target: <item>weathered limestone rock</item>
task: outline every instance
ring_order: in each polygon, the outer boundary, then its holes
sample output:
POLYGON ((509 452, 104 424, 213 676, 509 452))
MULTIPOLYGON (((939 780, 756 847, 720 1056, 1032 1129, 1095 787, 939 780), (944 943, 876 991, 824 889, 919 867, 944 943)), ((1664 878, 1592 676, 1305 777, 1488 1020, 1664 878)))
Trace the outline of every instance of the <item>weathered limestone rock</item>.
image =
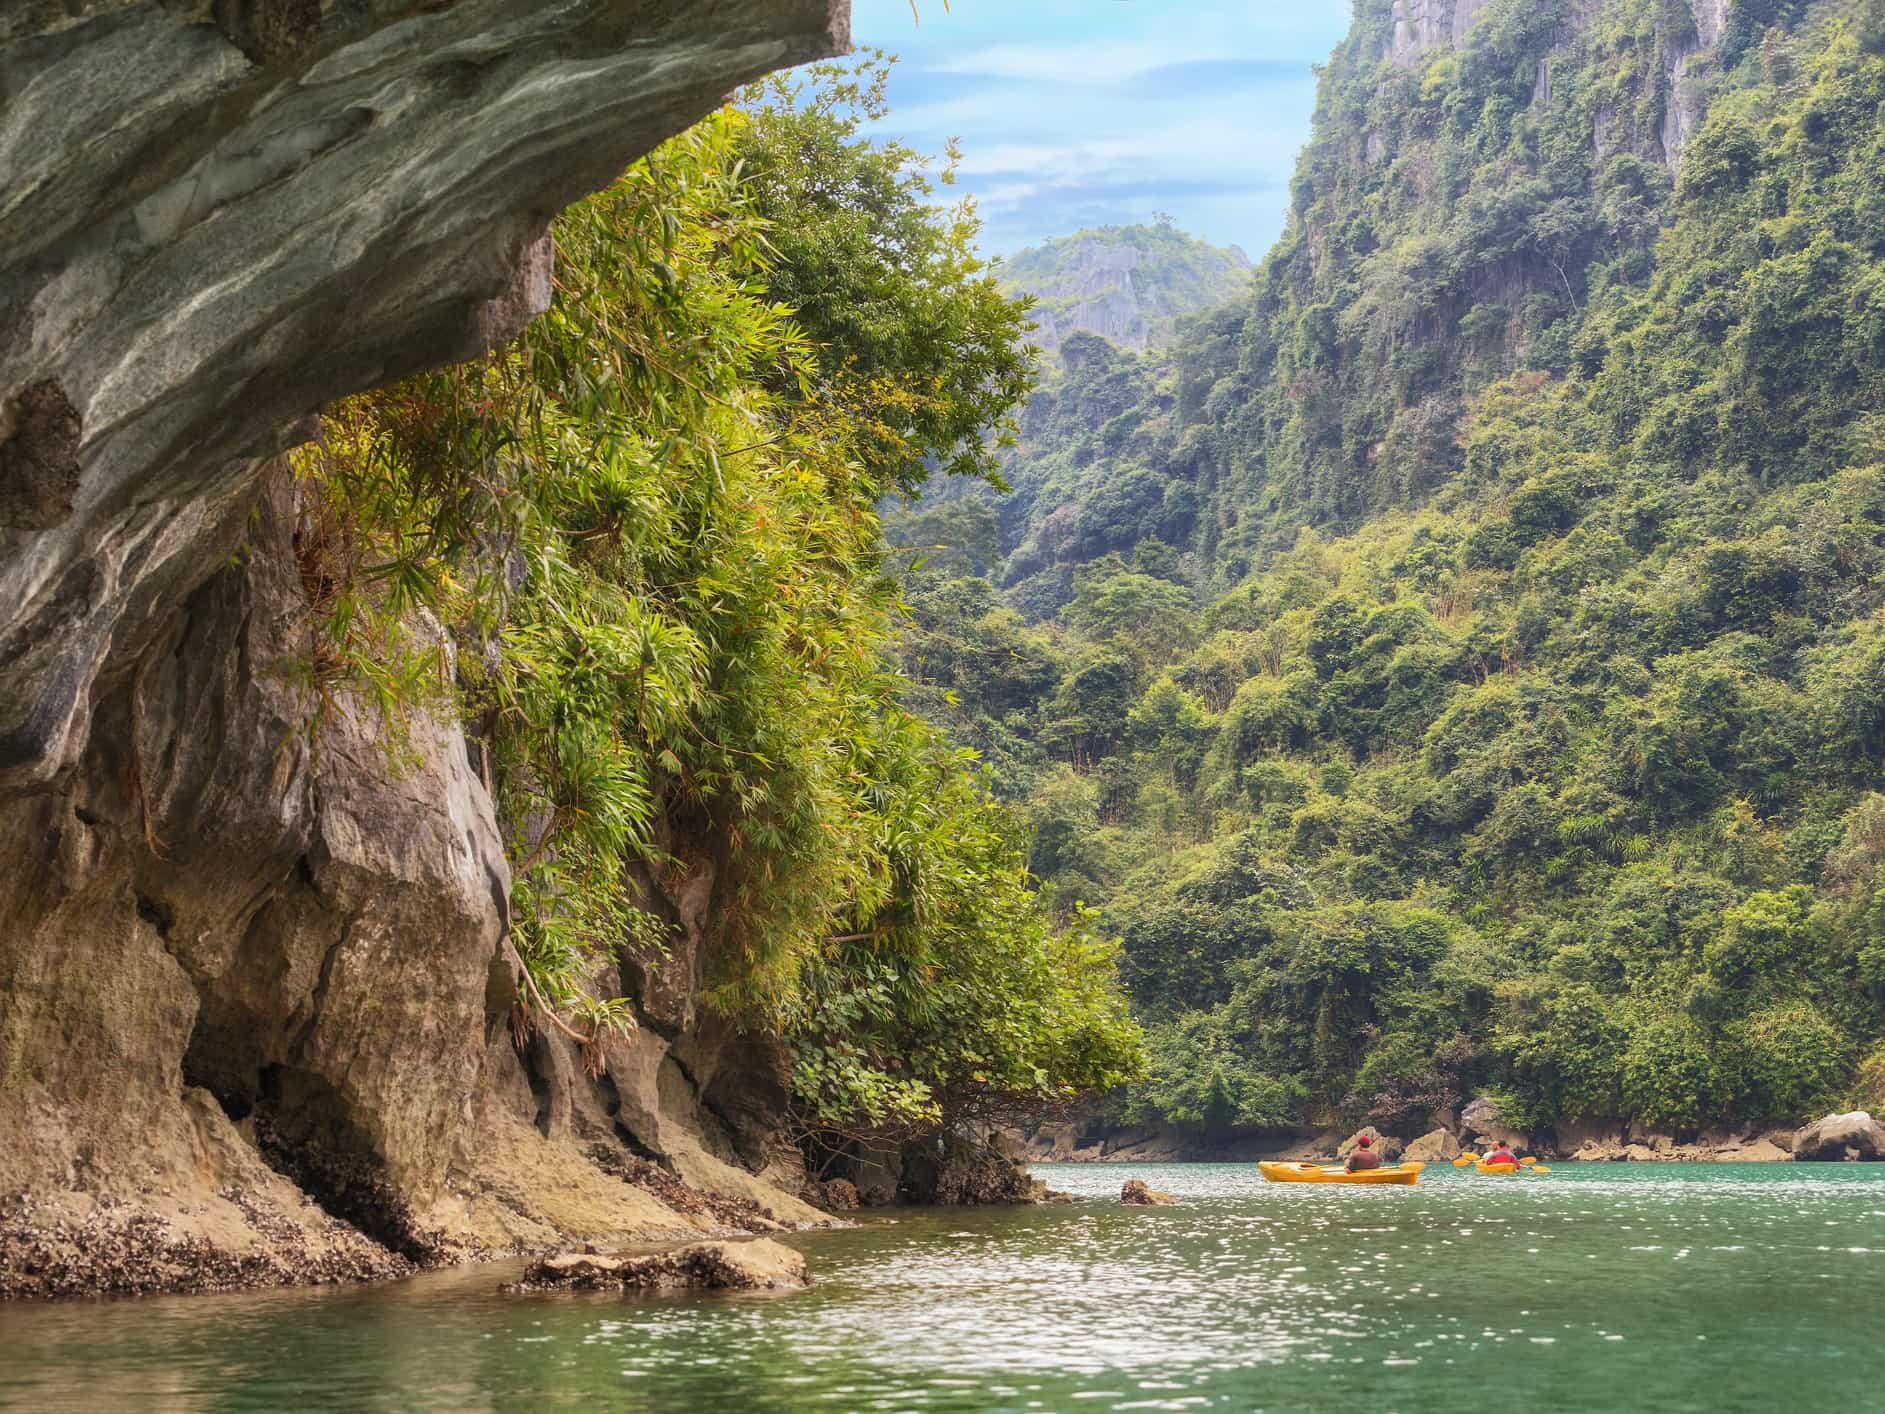
POLYGON ((900 1195, 905 1201, 926 1204, 978 1206, 1035 1202, 1046 1190, 1030 1178, 1022 1158, 1006 1135, 996 1132, 962 1134, 946 1132, 934 1140, 916 1140, 905 1147, 900 1195))
POLYGON ((583 1290, 691 1289, 720 1290, 802 1289, 811 1285, 801 1253, 764 1238, 747 1241, 702 1243, 659 1254, 629 1257, 581 1253, 561 1254, 533 1262, 518 1282, 505 1284, 501 1289, 516 1294, 558 1289, 583 1290))
POLYGON ((835 1212, 855 1211, 860 1205, 859 1195, 855 1185, 846 1179, 838 1178, 826 1181, 822 1186, 822 1194, 825 1206, 835 1212))
POLYGON ((1361 1136, 1366 1135, 1372 1148, 1380 1155, 1384 1163, 1394 1163, 1403 1156, 1403 1144, 1401 1140, 1393 1136, 1383 1134, 1373 1126, 1367 1126, 1339 1142, 1336 1151, 1338 1159, 1345 1159, 1358 1147, 1361 1136))
MULTIPOLYGON (((322 717, 285 671, 309 644, 286 489, 250 518, 275 452, 310 435, 322 402, 505 340, 548 304, 551 217, 754 75, 844 47, 844 0, 552 0, 370 0, 39 0, 0 8, 0 826, 0 1295, 167 1290, 388 1274, 424 1262, 565 1242, 693 1235, 822 1220, 765 1176, 788 1177, 777 1121, 780 1057, 691 1010, 703 934, 695 927, 662 970, 605 980, 642 1001, 643 1028, 609 1047, 602 1078, 587 1077, 561 1037, 514 1035, 518 961, 506 942, 508 879, 489 800, 456 726, 417 718, 401 743, 341 698, 322 717)), ((689 895, 658 902, 688 926, 712 898, 710 866, 689 895)))
POLYGON ((1717 1156, 1721 1161, 1736 1162, 1768 1162, 1783 1161, 1792 1157, 1788 1149, 1782 1147, 1763 1136, 1746 1140, 1735 1146, 1720 1150, 1717 1156))
MULTIPOLYGON (((756 1043, 698 1023, 671 1041, 646 1026, 608 1044, 603 1078, 590 1080, 564 1041, 538 1033, 521 1050, 511 1027, 518 961, 504 939, 509 878, 490 803, 457 728, 415 716, 401 739, 341 699, 311 733, 316 706, 282 669, 307 645, 305 602, 291 542, 292 506, 284 483, 249 526, 245 554, 150 629, 138 659, 99 678, 98 731, 60 787, 0 800, 0 1135, 0 1295, 172 1290, 393 1274, 411 1265, 578 1240, 614 1242, 762 1229, 826 1219, 740 1163, 772 1142, 757 1122, 778 1075, 756 1043)), ((692 968, 707 940, 696 931, 673 949, 692 968)))
POLYGON ((1437 1129, 1410 1142, 1399 1156, 1405 1161, 1436 1162, 1447 1162, 1459 1157, 1461 1150, 1457 1137, 1446 1129, 1437 1129))
POLYGON ((1568 1159, 1589 1162, 1618 1160, 1622 1158, 1627 1128, 1622 1122, 1581 1117, 1576 1119, 1558 1119, 1555 1129, 1555 1152, 1568 1159))
POLYGON ((1184 1136, 1174 1132, 1155 1129, 1136 1129, 1123 1131, 1106 1142, 1102 1156, 1106 1162, 1145 1162, 1156 1163, 1181 1161, 1189 1157, 1192 1145, 1184 1136))
POLYGON ((1391 15, 1392 22, 1386 57, 1398 68, 1414 68, 1424 56, 1446 47, 1459 47, 1464 43, 1474 22, 1485 7, 1486 0, 1394 0, 1391 15))
POLYGON ((850 1203, 867 1208, 897 1204, 964 1206, 1022 1204, 1044 1201, 1046 1185, 1029 1177, 1021 1145, 1008 1133, 983 1125, 973 1125, 899 1143, 850 1143, 821 1162, 822 1196, 828 1208, 850 1203))
MULTIPOLYGON (((1687 16, 1672 10, 1658 28, 1658 55, 1662 63, 1643 76, 1643 92, 1599 104, 1594 113, 1593 143, 1602 155, 1622 149, 1678 169, 1683 149, 1704 116, 1709 81, 1716 71, 1712 53, 1725 28, 1728 0, 1689 0, 1687 16), (1641 116, 1652 112, 1660 120, 1653 126, 1640 123, 1641 116)), ((1486 0, 1393 0, 1389 23, 1380 40, 1379 55, 1401 70, 1419 71, 1438 54, 1471 46, 1473 26, 1486 8, 1486 0)), ((1561 52, 1601 7, 1599 0, 1575 0, 1557 37, 1557 48, 1538 62, 1531 100, 1535 107, 1547 106, 1559 95, 1553 74, 1561 52)), ((1391 156, 1387 141, 1379 131, 1369 133, 1364 149, 1365 161, 1377 165, 1391 156)))
POLYGON ((277 1228, 348 1225, 402 1258, 425 1258, 434 1244, 414 1216, 443 1178, 481 1065, 509 877, 484 788, 470 773, 458 729, 415 718, 403 769, 395 773, 374 725, 340 701, 309 750, 313 706, 276 669, 302 645, 302 598, 279 504, 259 519, 243 566, 220 574, 156 627, 139 661, 104 680, 94 747, 60 789, 0 803, 0 1057, 0 1131, 9 1134, 4 1190, 32 1205, 103 1204, 129 1222, 170 1224, 166 1244, 205 1242, 237 1261, 257 1259, 259 1276, 292 1240, 277 1228))
POLYGON ((1800 1161, 1885 1160, 1885 1130, 1866 1111, 1856 1111, 1843 1114, 1829 1115, 1799 1130, 1794 1136, 1792 1146, 1794 1159, 1800 1161))
POLYGON ((1495 1104, 1487 1097, 1479 1097, 1469 1103, 1460 1114, 1460 1134, 1473 1144, 1480 1146, 1503 1143, 1527 1149, 1530 1145, 1526 1135, 1504 1123, 1495 1104))
POLYGON ((1129 1179, 1124 1183, 1121 1193, 1121 1202, 1128 1205, 1153 1206, 1176 1205, 1177 1200, 1169 1193, 1150 1189, 1144 1181, 1139 1179, 1129 1179))
POLYGON ((308 433, 305 418, 330 398, 475 353, 513 332, 547 300, 544 235, 551 216, 759 73, 842 50, 849 18, 844 0, 592 0, 588 2, 271 0, 230 6, 156 0, 7 5, 0 29, 0 473, 0 788, 48 784, 78 764, 107 667, 137 656, 150 605, 172 608, 219 566, 211 543, 257 483, 259 459, 308 433))
POLYGON ((1793 1131, 1782 1128, 1775 1128, 1762 1133, 1755 1142, 1778 1149, 1780 1158, 1791 1158, 1792 1152, 1793 1131))
POLYGON ((1073 1123, 1049 1123, 1034 1127, 1023 1136, 1028 1158, 1040 1162, 1064 1162, 1072 1160, 1083 1147, 1079 1126, 1073 1123))

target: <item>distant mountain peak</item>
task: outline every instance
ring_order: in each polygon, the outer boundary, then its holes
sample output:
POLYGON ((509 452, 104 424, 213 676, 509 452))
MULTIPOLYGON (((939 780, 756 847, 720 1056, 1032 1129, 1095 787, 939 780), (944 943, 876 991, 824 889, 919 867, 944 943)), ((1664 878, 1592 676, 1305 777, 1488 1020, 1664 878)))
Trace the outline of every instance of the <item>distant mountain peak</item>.
POLYGON ((1235 246, 1216 248, 1162 221, 1155 224, 1098 227, 1080 231, 1022 251, 1004 262, 1000 272, 1003 289, 1011 293, 1036 296, 1034 341, 1050 352, 1077 330, 1098 334, 1120 347, 1140 352, 1170 342, 1178 319, 1232 299, 1248 288, 1252 267, 1246 252, 1235 246))

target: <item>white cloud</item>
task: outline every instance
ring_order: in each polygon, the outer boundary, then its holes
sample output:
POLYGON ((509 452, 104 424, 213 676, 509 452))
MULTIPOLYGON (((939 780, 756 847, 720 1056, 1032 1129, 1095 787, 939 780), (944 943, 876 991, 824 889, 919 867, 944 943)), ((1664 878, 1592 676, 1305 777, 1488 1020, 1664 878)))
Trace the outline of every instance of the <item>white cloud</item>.
POLYGON ((1307 133, 1314 92, 1309 63, 1323 59, 1346 26, 1349 0, 949 0, 919 0, 922 24, 910 22, 908 0, 856 0, 859 41, 881 43, 906 55, 891 81, 892 111, 882 130, 932 153, 950 136, 962 139, 961 181, 947 195, 974 194, 988 220, 987 249, 1007 249, 1102 220, 1144 220, 1153 209, 1169 211, 1195 233, 1260 252, 1281 226, 1281 191, 1307 133))
POLYGON ((941 72, 968 74, 1030 82, 1096 84, 1115 83, 1152 66, 1224 57, 1205 48, 1176 48, 1162 44, 1150 50, 1145 43, 1124 41, 1040 44, 998 44, 944 57, 931 65, 941 72))
POLYGON ((961 171, 966 179, 982 174, 1038 173, 1063 178, 1083 178, 1114 171, 1151 168, 1162 175, 1290 170, 1302 136, 1299 128, 1285 123, 1254 129, 1247 124, 1192 118, 1058 143, 1038 142, 982 143, 966 150, 961 171))

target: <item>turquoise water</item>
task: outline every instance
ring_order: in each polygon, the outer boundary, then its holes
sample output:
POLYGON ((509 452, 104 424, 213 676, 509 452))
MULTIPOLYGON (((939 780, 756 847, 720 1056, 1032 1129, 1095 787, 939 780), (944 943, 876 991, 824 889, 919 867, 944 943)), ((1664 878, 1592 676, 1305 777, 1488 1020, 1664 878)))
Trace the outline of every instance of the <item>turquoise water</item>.
POLYGON ((503 1266, 461 1270, 373 1288, 0 1308, 0 1405, 42 1410, 613 1409, 642 1410, 1067 1410, 1160 1409, 1452 1411, 1488 1401, 1506 1410, 1723 1410, 1806 1404, 1859 1411, 1885 1402, 1885 1166, 1567 1165, 1531 1181, 1430 1169, 1416 1189, 1268 1185, 1244 1165, 1043 1166, 1036 1171, 1079 1201, 1043 1209, 906 1211, 856 1231, 799 1236, 819 1285, 782 1297, 497 1296, 503 1266), (1128 1209, 1115 1201, 1125 1178, 1138 1176, 1184 1200, 1177 1208, 1128 1209))

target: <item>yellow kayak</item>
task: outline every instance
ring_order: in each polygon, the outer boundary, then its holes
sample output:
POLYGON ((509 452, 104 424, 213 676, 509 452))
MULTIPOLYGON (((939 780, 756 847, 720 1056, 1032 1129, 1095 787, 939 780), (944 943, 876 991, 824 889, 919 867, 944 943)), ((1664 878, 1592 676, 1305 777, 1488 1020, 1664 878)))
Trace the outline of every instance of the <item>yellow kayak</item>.
POLYGON ((1521 1166, 1517 1163, 1507 1162, 1491 1162, 1480 1160, 1474 1166, 1477 1172, 1493 1174, 1510 1174, 1518 1172, 1521 1166))
POLYGON ((1327 1183, 1413 1185, 1424 1167, 1424 1163, 1412 1162, 1366 1170, 1350 1172, 1339 1166, 1328 1166, 1311 1163, 1294 1163, 1267 1161, 1258 1164, 1261 1174, 1267 1181, 1281 1183, 1327 1183))

